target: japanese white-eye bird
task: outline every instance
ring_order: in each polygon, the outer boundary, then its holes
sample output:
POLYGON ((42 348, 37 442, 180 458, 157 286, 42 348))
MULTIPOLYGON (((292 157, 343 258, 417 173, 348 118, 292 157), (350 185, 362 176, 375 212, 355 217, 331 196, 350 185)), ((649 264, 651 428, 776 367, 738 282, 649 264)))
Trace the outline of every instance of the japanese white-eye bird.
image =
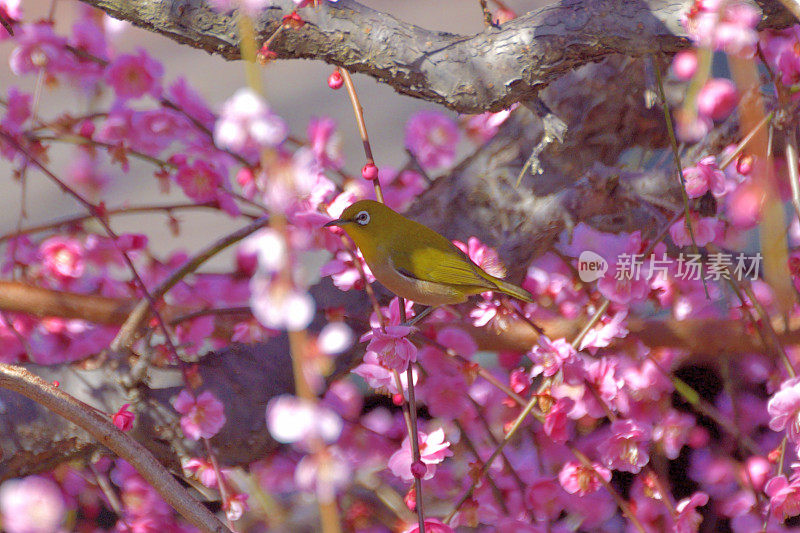
POLYGON ((403 216, 381 203, 371 200, 361 200, 346 208, 340 218, 327 223, 324 227, 339 226, 355 242, 376 279, 396 295, 424 305, 434 306, 466 302, 468 296, 489 291, 498 291, 527 302, 533 302, 532 296, 526 290, 488 274, 450 241, 430 228, 403 216))

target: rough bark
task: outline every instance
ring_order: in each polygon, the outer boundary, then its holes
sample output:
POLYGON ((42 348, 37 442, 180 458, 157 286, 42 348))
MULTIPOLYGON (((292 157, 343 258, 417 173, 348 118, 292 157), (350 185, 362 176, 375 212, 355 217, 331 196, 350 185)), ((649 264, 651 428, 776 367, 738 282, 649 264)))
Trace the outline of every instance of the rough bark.
MULTIPOLYGON (((209 390, 225 404, 227 424, 211 442, 220 460, 227 465, 243 465, 263 457, 277 445, 266 429, 265 411, 268 401, 274 396, 294 392, 287 339, 280 337, 258 345, 234 344, 220 351, 207 354, 197 363, 202 382, 201 391, 209 390)), ((203 456, 204 452, 200 443, 180 438, 179 419, 170 402, 184 386, 178 368, 149 368, 147 382, 130 389, 122 384, 129 368, 118 360, 85 361, 78 365, 25 365, 27 370, 48 382, 58 381, 60 390, 109 417, 127 402, 136 415, 136 423, 130 435, 143 445, 164 465, 176 472, 181 472, 181 457, 203 456)), ((14 391, 0 388, 0 451, 0 480, 47 471, 63 462, 90 457, 93 453, 107 451, 104 446, 85 431, 38 403, 14 391)))
MULTIPOLYGON (((341 0, 335 4, 322 1, 318 8, 304 8, 300 12, 306 23, 301 29, 283 31, 269 47, 281 58, 303 58, 320 60, 366 74, 404 94, 440 104, 462 113, 496 111, 535 97, 537 92, 558 78, 580 66, 616 54, 635 57, 651 54, 673 53, 690 45, 679 19, 691 2, 670 0, 564 0, 521 16, 498 27, 489 27, 476 35, 461 35, 427 30, 366 7, 352 0, 341 0)), ((202 0, 81 0, 105 11, 112 16, 164 35, 179 42, 233 59, 241 58, 235 14, 216 13, 202 0)), ((296 8, 293 0, 273 0, 255 21, 258 38, 263 42, 280 26, 282 18, 296 8)), ((777 0, 759 0, 764 14, 761 27, 786 27, 794 20, 777 0)))
POLYGON ((410 215, 451 238, 464 240, 473 235, 497 249, 504 263, 509 267, 512 281, 521 279, 530 260, 543 254, 559 239, 563 232, 582 222, 613 233, 641 230, 651 237, 665 225, 663 206, 681 207, 677 176, 668 170, 632 171, 620 169, 617 162, 625 150, 656 150, 667 146, 663 116, 658 109, 645 107, 646 62, 616 56, 600 63, 587 65, 563 77, 542 92, 541 97, 568 126, 563 142, 550 143, 540 155, 542 173, 534 176, 527 172, 519 186, 515 184, 522 167, 543 134, 542 122, 525 108, 519 108, 494 139, 452 172, 436 179, 433 185, 419 196, 410 210, 410 215))

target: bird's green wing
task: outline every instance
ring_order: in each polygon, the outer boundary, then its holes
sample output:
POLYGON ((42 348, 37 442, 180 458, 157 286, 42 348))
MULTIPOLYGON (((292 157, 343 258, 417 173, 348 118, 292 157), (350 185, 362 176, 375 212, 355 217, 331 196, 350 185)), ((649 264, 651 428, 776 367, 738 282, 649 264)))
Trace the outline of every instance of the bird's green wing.
POLYGON ((450 248, 448 243, 435 243, 417 248, 412 253, 400 258, 393 257, 392 261, 396 269, 405 275, 421 280, 444 284, 477 287, 495 288, 495 284, 480 275, 478 267, 474 266, 467 256, 454 246, 450 248))

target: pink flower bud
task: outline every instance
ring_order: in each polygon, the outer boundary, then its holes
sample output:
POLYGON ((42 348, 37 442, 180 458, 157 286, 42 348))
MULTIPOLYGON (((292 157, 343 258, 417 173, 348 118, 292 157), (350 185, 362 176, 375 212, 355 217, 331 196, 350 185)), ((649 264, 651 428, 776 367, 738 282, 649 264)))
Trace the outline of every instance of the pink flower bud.
POLYGON ((499 8, 496 13, 495 22, 497 24, 502 24, 511 20, 517 17, 517 14, 513 11, 509 9, 503 8, 499 8))
POLYGON ((369 162, 364 165, 362 169, 362 177, 367 180, 371 181, 376 179, 378 176, 378 169, 374 163, 369 162))
POLYGON ((95 131, 95 127, 94 123, 88 120, 86 120, 81 123, 79 130, 79 135, 86 138, 91 138, 95 131))
POLYGON ((749 229, 755 226, 760 221, 762 205, 764 198, 764 191, 762 185, 755 183, 746 183, 732 191, 726 204, 726 212, 732 225, 739 229, 749 229))
POLYGON ((337 69, 328 77, 328 85, 331 89, 336 90, 340 89, 344 83, 343 78, 341 74, 337 69))
POLYGON ((416 491, 413 485, 406 494, 404 498, 404 502, 408 509, 412 511, 416 510, 417 501, 416 496, 416 491))
POLYGON ((698 113, 706 116, 714 120, 721 120, 727 117, 735 108, 738 102, 738 93, 734 84, 731 80, 722 78, 716 78, 708 81, 698 94, 697 99, 697 105, 698 113))
POLYGON ((685 50, 675 54, 671 67, 673 75, 680 80, 687 81, 693 77, 697 69, 698 61, 696 53, 692 50, 685 50))
POLYGON ((421 461, 416 461, 411 464, 411 471, 412 475, 416 478, 423 478, 427 472, 427 466, 421 461))
POLYGON ((762 491, 768 480, 771 470, 771 466, 768 460, 763 457, 753 456, 748 458, 745 464, 745 468, 747 471, 747 478, 752 481, 753 486, 757 490, 762 491))
POLYGON ((129 404, 124 404, 119 410, 119 411, 112 416, 112 422, 120 431, 128 431, 132 428, 135 417, 134 413, 128 410, 129 404))
POLYGON ((736 169, 738 173, 745 176, 750 174, 752 170, 753 166, 753 156, 749 154, 742 154, 737 160, 736 165, 736 169))

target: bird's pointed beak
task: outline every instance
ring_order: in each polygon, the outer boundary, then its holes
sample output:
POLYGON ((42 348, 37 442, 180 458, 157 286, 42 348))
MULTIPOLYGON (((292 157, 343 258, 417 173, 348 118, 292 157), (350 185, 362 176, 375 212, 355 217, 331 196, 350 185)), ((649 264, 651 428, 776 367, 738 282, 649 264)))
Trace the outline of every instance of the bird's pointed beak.
POLYGON ((343 219, 336 219, 324 224, 323 228, 324 227, 332 227, 337 226, 335 227, 340 227, 347 221, 343 219))

